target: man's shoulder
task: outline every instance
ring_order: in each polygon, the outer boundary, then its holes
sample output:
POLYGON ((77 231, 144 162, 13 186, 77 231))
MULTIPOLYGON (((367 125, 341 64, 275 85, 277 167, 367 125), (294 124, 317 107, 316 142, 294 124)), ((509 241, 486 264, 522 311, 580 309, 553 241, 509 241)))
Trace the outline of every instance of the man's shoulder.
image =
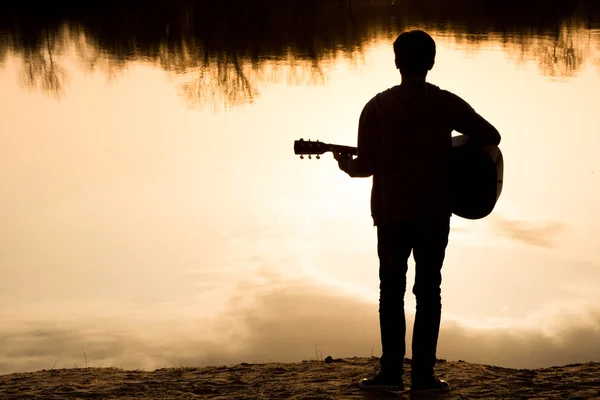
POLYGON ((388 102, 394 98, 396 94, 400 87, 400 84, 395 86, 391 87, 380 92, 376 94, 365 104, 364 109, 367 110, 373 110, 388 102))
POLYGON ((375 113, 379 109, 381 108, 382 103, 385 103, 389 95, 390 90, 394 88, 390 88, 376 94, 364 105, 362 113, 363 115, 375 113))
MULTIPOLYGON (((376 102, 376 101, 390 98, 394 98, 403 92, 406 88, 402 85, 395 85, 376 94, 369 102, 376 102)), ((454 98, 459 97, 455 94, 449 90, 443 89, 436 85, 426 81, 425 86, 428 92, 433 92, 433 93, 454 98)))
MULTIPOLYGON (((365 105, 363 111, 364 114, 378 114, 396 106, 397 104, 401 104, 403 100, 412 99, 415 94, 414 90, 407 86, 399 85, 395 85, 380 92, 373 96, 365 105)), ((443 89, 436 85, 427 82, 425 85, 429 98, 439 104, 443 104, 447 107, 452 107, 466 102, 459 96, 448 90, 443 89)))
POLYGON ((371 105, 388 97, 393 93, 394 89, 398 87, 400 85, 397 85, 379 92, 372 97, 366 104, 367 105, 371 105))
POLYGON ((461 98, 452 92, 446 89, 440 88, 439 86, 429 83, 427 83, 428 88, 429 90, 434 92, 439 96, 445 99, 453 100, 459 98, 457 99, 461 98))
POLYGON ((401 89, 401 85, 395 85, 384 90, 375 95, 371 100, 372 101, 376 100, 377 99, 379 100, 395 96, 401 89))
POLYGON ((431 86, 433 86, 439 91, 439 95, 444 98, 444 100, 452 102, 465 102, 465 100, 461 97, 453 92, 449 90, 440 88, 434 85, 431 86))

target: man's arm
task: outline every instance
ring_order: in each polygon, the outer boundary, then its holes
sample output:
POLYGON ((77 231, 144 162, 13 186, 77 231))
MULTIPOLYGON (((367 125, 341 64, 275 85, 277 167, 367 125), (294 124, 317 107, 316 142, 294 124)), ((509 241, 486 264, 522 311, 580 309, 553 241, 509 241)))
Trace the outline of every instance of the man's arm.
POLYGON ((345 157, 334 154, 334 156, 338 162, 340 169, 346 172, 352 177, 368 177, 374 174, 375 166, 376 152, 379 133, 374 119, 372 116, 373 112, 371 103, 367 103, 362 112, 359 121, 357 147, 357 158, 345 157))
POLYGON ((476 145, 497 145, 501 142, 501 137, 497 129, 479 114, 465 101, 461 98, 451 93, 452 99, 452 111, 454 125, 452 128, 468 137, 470 142, 476 145))

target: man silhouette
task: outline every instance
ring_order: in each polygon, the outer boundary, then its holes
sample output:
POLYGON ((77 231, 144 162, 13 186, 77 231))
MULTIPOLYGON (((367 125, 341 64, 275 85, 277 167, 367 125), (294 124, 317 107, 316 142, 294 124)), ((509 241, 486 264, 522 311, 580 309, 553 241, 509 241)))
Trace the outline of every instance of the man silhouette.
POLYGON ((406 327, 404 305, 406 285, 407 262, 412 250, 416 265, 413 292, 416 297, 416 311, 412 340, 411 393, 418 394, 450 390, 449 384, 435 376, 434 369, 441 316, 441 271, 450 230, 451 198, 449 163, 451 151, 451 132, 455 130, 466 135, 475 145, 499 144, 500 138, 498 131, 461 98, 426 82, 426 76, 434 65, 436 50, 435 41, 425 31, 414 30, 401 33, 394 43, 395 63, 401 74, 401 84, 378 94, 365 105, 359 120, 357 159, 333 152, 340 168, 352 177, 373 177, 371 200, 371 213, 377 230, 380 286, 379 310, 382 350, 380 361, 380 372, 370 379, 364 379, 359 386, 363 389, 396 391, 403 390, 403 362, 406 350, 405 343, 406 327))

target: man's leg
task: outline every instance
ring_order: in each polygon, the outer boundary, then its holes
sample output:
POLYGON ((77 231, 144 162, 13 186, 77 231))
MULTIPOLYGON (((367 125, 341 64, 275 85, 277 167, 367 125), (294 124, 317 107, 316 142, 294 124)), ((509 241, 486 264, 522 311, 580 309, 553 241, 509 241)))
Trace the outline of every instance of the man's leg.
POLYGON ((411 373, 413 382, 430 382, 434 375, 434 368, 436 357, 436 352, 441 316, 441 270, 445 255, 445 251, 448 241, 450 217, 432 218, 421 221, 415 226, 414 258, 416 263, 415 272, 415 284, 412 290, 416 297, 416 313, 413 333, 412 350, 413 355, 411 373))
POLYGON ((406 350, 405 339, 406 327, 404 307, 404 298, 406 287, 407 262, 411 252, 410 233, 410 224, 397 224, 395 225, 378 227, 378 255, 380 263, 379 271, 380 283, 380 297, 379 310, 382 351, 380 362, 382 372, 397 374, 403 374, 403 362, 406 350))

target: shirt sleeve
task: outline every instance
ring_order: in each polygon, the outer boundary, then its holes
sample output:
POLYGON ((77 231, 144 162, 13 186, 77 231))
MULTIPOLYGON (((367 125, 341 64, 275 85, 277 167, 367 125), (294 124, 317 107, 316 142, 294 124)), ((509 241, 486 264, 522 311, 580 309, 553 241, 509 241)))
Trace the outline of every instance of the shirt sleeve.
POLYGON ((357 157, 349 162, 344 170, 352 177, 368 177, 374 174, 375 168, 377 146, 379 134, 378 121, 374 112, 373 101, 372 99, 363 109, 360 116, 358 129, 357 150, 357 157))
POLYGON ((451 107, 451 112, 453 123, 452 129, 467 136, 471 142, 477 145, 499 145, 501 137, 497 129, 479 114, 463 99, 447 91, 450 97, 451 107))

